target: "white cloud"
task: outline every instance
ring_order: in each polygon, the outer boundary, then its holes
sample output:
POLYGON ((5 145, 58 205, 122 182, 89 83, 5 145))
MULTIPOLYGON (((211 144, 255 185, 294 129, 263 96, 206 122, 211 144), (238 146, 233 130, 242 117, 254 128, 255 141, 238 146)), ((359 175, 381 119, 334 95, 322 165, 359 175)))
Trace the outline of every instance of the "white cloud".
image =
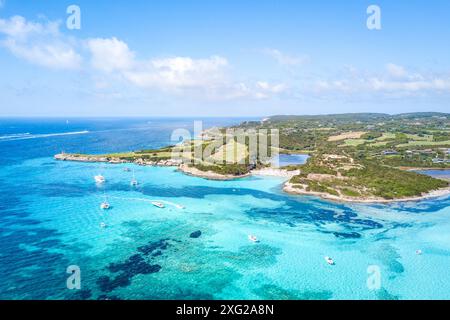
POLYGON ((81 62, 81 58, 79 54, 74 51, 74 49, 62 43, 58 43, 34 45, 30 44, 25 45, 12 39, 8 39, 3 44, 15 55, 35 64, 56 69, 74 69, 78 68, 81 62))
POLYGON ((305 56, 295 56, 286 54, 276 49, 265 49, 264 48, 263 53, 271 57, 277 61, 280 65, 289 66, 295 66, 307 63, 309 61, 309 57, 305 56))
MULTIPOLYGON (((430 96, 450 93, 450 74, 415 72, 393 63, 389 63, 379 72, 362 72, 351 66, 333 75, 320 76, 316 74, 302 77, 293 77, 268 81, 256 79, 249 81, 244 78, 238 79, 231 73, 230 62, 224 57, 217 55, 198 58, 186 56, 152 57, 141 60, 125 41, 115 38, 94 38, 77 41, 60 33, 60 22, 33 22, 19 16, 15 16, 8 19, 0 19, 0 45, 8 50, 14 55, 36 65, 57 69, 81 69, 92 79, 91 90, 99 96, 107 96, 113 98, 126 97, 130 90, 149 96, 158 91, 167 94, 198 99, 221 100, 290 98, 311 96, 331 100, 336 97, 359 99, 363 97, 380 98, 378 97, 430 96), (83 59, 91 63, 83 64, 83 59)), ((287 55, 275 49, 266 49, 264 53, 271 56, 280 64, 286 66, 296 66, 306 62, 308 58, 287 55)))
POLYGON ((376 97, 396 97, 433 95, 446 94, 450 94, 450 74, 444 75, 431 73, 425 74, 408 72, 405 68, 394 65, 389 66, 389 72, 386 74, 361 74, 357 73, 346 75, 345 74, 339 79, 318 79, 309 83, 305 83, 301 90, 305 95, 309 92, 316 95, 329 96, 338 95, 356 98, 369 95, 376 97))
POLYGON ((82 60, 81 55, 75 51, 72 41, 63 37, 59 31, 59 23, 55 22, 37 23, 28 21, 24 18, 20 16, 15 16, 9 19, 0 19, 0 34, 3 34, 7 37, 1 41, 0 44, 8 49, 13 54, 34 64, 57 69, 72 69, 79 68, 82 60))
POLYGON ((228 65, 228 61, 224 58, 219 56, 214 56, 204 59, 195 59, 188 57, 176 57, 160 59, 153 59, 147 62, 142 63, 140 68, 125 72, 125 77, 133 83, 142 87, 157 87, 165 89, 200 88, 205 89, 222 85, 225 81, 225 69, 228 65))
POLYGON ((402 78, 406 76, 407 74, 407 72, 404 67, 392 63, 388 63, 390 64, 387 64, 386 68, 390 76, 396 78, 402 78))
POLYGON ((224 58, 219 56, 214 56, 204 59, 195 59, 188 57, 155 58, 147 60, 137 60, 134 52, 132 52, 126 43, 115 38, 107 39, 99 39, 88 39, 87 44, 91 54, 91 63, 94 68, 100 71, 109 73, 114 72, 122 78, 139 87, 148 88, 157 88, 167 90, 180 90, 178 89, 201 87, 206 88, 220 85, 225 79, 224 73, 225 69, 228 65, 228 61, 224 58))
POLYGON ((260 81, 256 83, 256 87, 260 90, 262 94, 279 94, 284 92, 287 90, 287 86, 284 84, 283 83, 271 84, 267 82, 260 81))
POLYGON ((91 62, 93 67, 99 70, 107 72, 128 70, 133 67, 134 63, 135 55, 129 48, 127 44, 115 38, 105 39, 95 38, 97 39, 91 39, 87 41, 87 45, 91 53, 91 62))

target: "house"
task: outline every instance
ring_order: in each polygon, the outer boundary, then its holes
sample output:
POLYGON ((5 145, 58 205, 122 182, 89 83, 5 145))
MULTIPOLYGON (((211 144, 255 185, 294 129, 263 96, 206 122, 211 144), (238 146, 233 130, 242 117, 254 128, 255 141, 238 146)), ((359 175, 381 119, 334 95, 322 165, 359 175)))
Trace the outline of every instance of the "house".
POLYGON ((445 159, 435 158, 433 158, 432 161, 434 164, 445 163, 446 161, 445 159))
POLYGON ((398 152, 394 150, 385 150, 381 153, 383 153, 383 155, 398 155, 398 152))

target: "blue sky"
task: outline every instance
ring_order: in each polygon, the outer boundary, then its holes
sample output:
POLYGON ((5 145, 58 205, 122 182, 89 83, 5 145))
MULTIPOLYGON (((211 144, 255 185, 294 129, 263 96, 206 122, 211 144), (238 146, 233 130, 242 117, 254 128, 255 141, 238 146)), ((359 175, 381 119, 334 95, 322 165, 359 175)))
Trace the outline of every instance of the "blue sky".
POLYGON ((445 0, 423 1, 413 0, 405 1, 249 1, 220 0, 150 1, 88 1, 0 0, 0 116, 260 116, 276 114, 308 114, 354 112, 377 112, 448 111, 450 99, 450 2, 445 0), (81 30, 69 30, 66 26, 66 8, 73 3, 81 8, 81 30), (369 30, 366 25, 368 6, 373 4, 381 8, 381 30, 369 30))

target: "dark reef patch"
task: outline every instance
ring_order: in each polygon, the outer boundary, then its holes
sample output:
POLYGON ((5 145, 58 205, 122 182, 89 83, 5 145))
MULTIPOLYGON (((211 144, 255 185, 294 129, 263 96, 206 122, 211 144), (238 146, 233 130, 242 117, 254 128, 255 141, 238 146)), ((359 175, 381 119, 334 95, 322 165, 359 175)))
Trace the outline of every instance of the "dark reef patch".
POLYGON ((154 242, 150 242, 146 245, 138 247, 137 250, 140 252, 144 255, 148 255, 153 253, 156 251, 160 251, 160 252, 167 249, 169 245, 168 240, 170 239, 161 239, 161 240, 154 242))
POLYGON ((144 258, 150 256, 150 260, 154 257, 162 255, 162 251, 169 247, 168 239, 162 239, 155 242, 150 242, 146 245, 137 248, 138 253, 134 254, 124 261, 115 263, 111 263, 105 268, 110 272, 118 275, 114 277, 106 276, 99 277, 96 282, 102 292, 110 292, 119 287, 125 287, 130 285, 133 277, 140 274, 150 274, 159 272, 162 268, 159 264, 151 264, 144 258))
POLYGON ((334 237, 345 239, 356 239, 361 238, 361 234, 360 234, 356 232, 351 232, 347 233, 343 232, 334 232, 332 233, 336 236, 334 237))
POLYGON ((158 265, 152 265, 146 262, 140 254, 135 254, 127 259, 125 262, 119 263, 112 263, 107 267, 109 271, 115 273, 119 272, 123 272, 123 274, 128 275, 130 278, 138 274, 147 274, 154 273, 158 272, 162 267, 158 265))
POLYGON ((275 285, 264 285, 253 291, 257 295, 266 300, 328 300, 332 299, 333 295, 331 291, 326 290, 316 291, 307 291, 291 290, 285 289, 275 285))
POLYGON ((97 279, 97 284, 103 292, 110 292, 118 287, 125 287, 127 286, 132 282, 127 274, 120 274, 120 275, 111 280, 111 278, 107 276, 102 276, 97 279))
POLYGON ((194 232, 193 231, 190 235, 190 238, 199 238, 201 236, 202 232, 199 230, 194 232))
POLYGON ((73 294, 73 295, 67 298, 70 300, 87 300, 91 298, 92 296, 92 291, 88 289, 82 289, 80 290, 76 290, 73 294))
POLYGON ((98 296, 97 300, 123 300, 119 297, 114 295, 109 296, 105 295, 102 295, 98 296))

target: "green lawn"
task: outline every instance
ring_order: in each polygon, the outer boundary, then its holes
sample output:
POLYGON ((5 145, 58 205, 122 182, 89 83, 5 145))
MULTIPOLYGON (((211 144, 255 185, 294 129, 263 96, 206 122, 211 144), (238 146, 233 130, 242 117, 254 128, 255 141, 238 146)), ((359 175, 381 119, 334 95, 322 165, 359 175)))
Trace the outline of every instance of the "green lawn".
POLYGON ((450 146, 450 140, 446 140, 448 141, 436 141, 438 142, 432 141, 412 141, 406 144, 402 144, 396 146, 398 147, 402 147, 421 146, 450 146))

